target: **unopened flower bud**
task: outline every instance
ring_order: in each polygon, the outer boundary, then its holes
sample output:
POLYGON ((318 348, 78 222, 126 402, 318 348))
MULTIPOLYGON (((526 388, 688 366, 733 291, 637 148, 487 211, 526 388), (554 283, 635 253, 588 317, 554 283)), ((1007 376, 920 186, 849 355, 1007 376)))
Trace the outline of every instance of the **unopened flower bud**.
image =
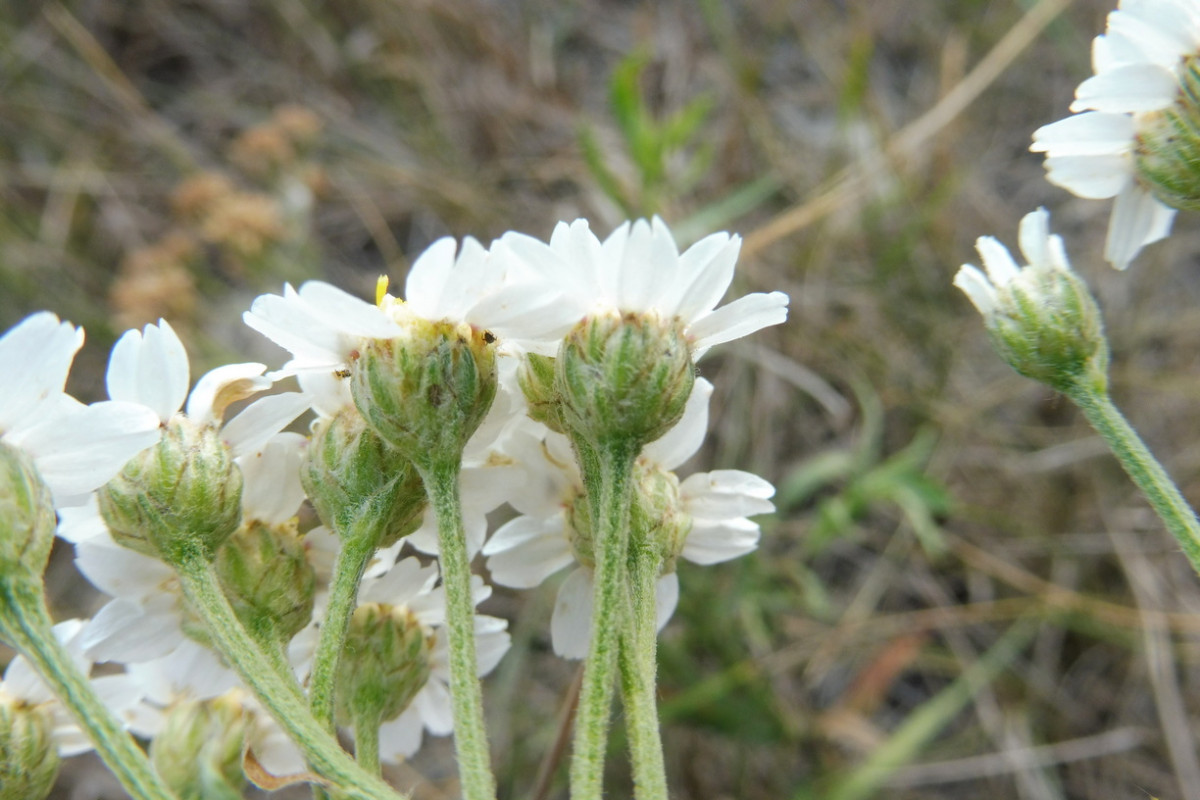
POLYGON ((630 519, 631 550, 643 550, 642 555, 659 559, 661 575, 673 572, 693 523, 692 519, 683 509, 678 478, 674 473, 644 460, 639 460, 635 466, 634 475, 636 481, 630 519))
POLYGON ((1189 55, 1178 68, 1180 86, 1173 103, 1159 110, 1138 115, 1134 152, 1135 171, 1142 184, 1162 203, 1172 208, 1186 210, 1200 210, 1200 56, 1189 55))
POLYGON ((45 567, 55 537, 56 515, 50 490, 42 480, 28 454, 0 440, 0 571, 5 575, 27 574, 40 579, 45 567))
POLYGON ((255 521, 241 527, 219 550, 215 564, 220 583, 236 614, 248 631, 261 640, 285 644, 311 621, 317 577, 306 556, 306 549, 294 525, 273 526, 255 521))
POLYGON ((378 547, 387 547, 419 527, 427 500, 421 479, 408 458, 381 438, 353 408, 346 408, 335 417, 320 421, 314 430, 301 472, 302 484, 323 522, 342 537, 367 528, 381 536, 378 547))
POLYGON ((981 313, 997 353, 1019 373, 1069 394, 1082 384, 1102 389, 1107 380, 1108 349, 1098 306, 1082 280, 1071 270, 1060 238, 1048 234, 1048 214, 1041 209, 1023 218, 1020 233, 1021 248, 1030 265, 1019 269, 1006 249, 991 237, 981 237, 977 244, 987 275, 971 265, 964 265, 955 278, 955 285, 964 291, 981 313))
POLYGON ((187 554, 198 553, 212 561, 220 546, 238 528, 241 518, 242 475, 215 427, 198 425, 178 414, 167 425, 159 442, 130 461, 99 493, 100 508, 115 541, 127 547, 174 564, 187 554))
POLYGON ((561 415, 561 398, 557 388, 555 358, 530 353, 523 359, 517 374, 519 384, 527 402, 528 416, 534 420, 542 423, 556 433, 565 433, 561 415))
POLYGON ((562 420, 567 429, 595 444, 617 440, 631 440, 640 446, 659 438, 680 419, 693 385, 695 373, 686 338, 679 323, 647 313, 627 313, 623 315, 610 314, 587 318, 575 327, 562 342, 557 360, 558 388, 562 398, 562 420))
POLYGON ((388 721, 400 715, 428 680, 431 672, 431 657, 434 640, 408 608, 375 603, 366 603, 356 608, 352 616, 336 681, 338 714, 341 719, 352 723, 358 720, 388 721))
POLYGON ((44 710, 11 698, 0 698, 0 800, 42 800, 48 796, 58 775, 60 760, 51 735, 52 725, 50 717, 44 710))
POLYGON ((495 397, 498 382, 492 336, 465 323, 432 322, 410 315, 399 319, 407 335, 391 339, 367 339, 352 373, 351 384, 355 404, 377 433, 415 462, 425 462, 459 458, 468 440, 483 421, 495 397))
POLYGON ((169 710, 163 730, 151 741, 150 756, 155 769, 180 800, 200 800, 241 797, 245 781, 242 760, 246 736, 252 721, 245 708, 237 698, 235 692, 211 700, 181 702, 169 710))

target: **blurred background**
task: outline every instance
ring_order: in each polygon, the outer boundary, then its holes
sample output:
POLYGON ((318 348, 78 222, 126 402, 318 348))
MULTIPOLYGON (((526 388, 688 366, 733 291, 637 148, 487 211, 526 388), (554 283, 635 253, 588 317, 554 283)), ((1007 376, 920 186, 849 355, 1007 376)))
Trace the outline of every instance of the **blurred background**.
MULTIPOLYGON (((1101 261, 1109 203, 1077 199, 1045 182, 1040 157, 1027 151, 1033 129, 1065 116, 1076 85, 1090 74, 1090 39, 1102 31, 1110 0, 555 2, 551 0, 139 0, 3 1, 0 16, 0 331, 44 307, 88 329, 69 387, 82 399, 101 399, 107 351, 120 331, 165 317, 188 342, 194 376, 227 361, 281 362, 283 354, 239 321, 255 295, 317 277, 369 298, 380 273, 402 280, 410 260, 441 235, 489 240, 512 228, 547 239, 556 221, 587 217, 601 237, 626 218, 660 213, 684 245, 718 229, 745 237, 735 293, 781 289, 792 296, 790 322, 708 355, 700 369, 716 386, 709 441, 690 467, 752 469, 780 487, 758 553, 715 568, 681 564, 682 605, 661 638, 661 704, 672 794, 679 799, 1200 798, 1196 724, 1200 709, 1200 584, 1172 540, 1070 403, 1010 371, 990 350, 978 315, 950 282, 981 234, 1015 245, 1019 218, 1042 204, 1103 306, 1112 346, 1114 396, 1193 501, 1200 501, 1200 271, 1196 215, 1180 215, 1171 239, 1147 249, 1126 274, 1101 261)), ((510 620, 515 647, 485 686, 502 798, 565 798, 565 770, 553 752, 576 667, 549 651, 553 582, 529 593, 499 590, 485 608, 510 620)), ((428 738, 421 754, 389 776, 422 800, 456 796, 451 746, 428 738)), ((61 551, 49 576, 57 616, 93 613, 96 602, 61 551)), ((123 796, 92 760, 71 761, 54 797, 76 799, 123 796)), ((611 797, 630 796, 619 725, 612 742, 611 797)))

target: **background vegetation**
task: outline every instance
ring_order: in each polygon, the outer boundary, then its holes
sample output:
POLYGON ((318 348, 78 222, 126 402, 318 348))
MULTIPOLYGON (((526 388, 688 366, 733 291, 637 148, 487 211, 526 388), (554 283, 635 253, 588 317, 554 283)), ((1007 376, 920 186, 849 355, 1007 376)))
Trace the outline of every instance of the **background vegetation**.
MULTIPOLYGON (((1040 158, 1026 151, 1034 128, 1064 116, 1111 0, 806 0, 710 0, 651 3, 457 0, 190 0, 4 0, 0 14, 0 330, 44 307, 87 327, 89 342, 71 380, 80 397, 100 398, 107 348, 122 329, 165 317, 187 338, 198 374, 224 360, 278 361, 281 355, 239 322, 254 295, 317 276, 368 297, 380 272, 401 280, 409 260, 440 235, 492 237, 513 228, 546 238, 556 220, 587 216, 601 236, 626 217, 660 212, 684 242, 724 228, 745 236, 737 291, 784 289, 793 298, 790 323, 708 356, 700 367, 716 386, 711 439, 694 466, 751 469, 779 485, 778 507, 757 554, 717 568, 681 567, 683 603, 662 639, 661 697, 671 780, 678 798, 1200 798, 1195 725, 1200 706, 1200 582, 1072 405, 1011 372, 990 352, 977 314, 949 282, 981 233, 1014 245, 1019 217, 1043 203, 1104 308, 1114 352, 1114 395, 1193 501, 1200 501, 1199 248, 1194 214, 1122 275, 1101 262, 1108 204, 1076 199, 1043 181, 1040 158)), ((528 593, 498 592, 487 610, 510 618, 516 646, 489 682, 489 712, 503 798, 565 797, 553 749, 577 667, 552 656, 547 635, 553 585, 528 593)), ((392 778, 425 799, 455 796, 450 747, 431 742, 392 778)), ((50 572, 59 615, 92 613, 95 603, 61 551, 50 572)), ((56 798, 120 797, 97 765, 82 758, 64 772, 56 798)), ((613 797, 628 796, 627 767, 613 759, 613 797)))

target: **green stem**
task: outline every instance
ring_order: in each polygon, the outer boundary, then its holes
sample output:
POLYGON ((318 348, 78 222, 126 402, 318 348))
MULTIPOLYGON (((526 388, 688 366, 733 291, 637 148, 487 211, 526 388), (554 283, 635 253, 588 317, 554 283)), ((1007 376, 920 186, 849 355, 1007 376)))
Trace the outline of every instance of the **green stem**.
POLYGON ((446 624, 449 648, 450 682, 455 741, 464 798, 468 800, 493 800, 496 796, 495 780, 492 773, 484 716, 481 684, 478 675, 475 632, 475 611, 471 588, 471 574, 459 492, 460 461, 456 459, 443 462, 432 461, 417 465, 436 516, 439 542, 439 557, 446 600, 446 624))
POLYGON ((354 722, 355 757, 360 767, 374 775, 381 775, 381 770, 379 751, 379 732, 381 724, 377 714, 358 715, 354 722))
POLYGON ((593 513, 592 526, 595 564, 591 636, 577 714, 573 756, 570 773, 571 797, 575 800, 601 800, 603 785, 603 774, 620 631, 626 625, 628 529, 632 496, 632 470, 639 448, 628 441, 616 441, 594 448, 594 459, 581 459, 581 470, 593 513))
POLYGON ((238 620, 221 589, 211 564, 198 553, 187 553, 179 557, 174 564, 188 599, 203 618, 214 642, 249 687, 304 754, 311 768, 347 796, 364 800, 394 800, 404 797, 386 785, 380 778, 361 769, 311 713, 304 695, 289 676, 280 675, 272 659, 263 654, 238 620))
POLYGON ((657 618, 656 590, 661 560, 652 547, 631 545, 630 570, 633 593, 628 625, 621 631, 619 660, 623 701, 625 706, 636 799, 641 800, 667 800, 668 794, 657 706, 656 676, 657 618))
POLYGON ((1158 515, 1177 540, 1196 572, 1200 575, 1200 521, 1167 473, 1104 391, 1088 385, 1080 385, 1068 394, 1084 413, 1087 419, 1104 440, 1137 486, 1141 489, 1158 515))
POLYGON ((97 695, 87 676, 80 673, 70 655, 54 635, 52 619, 47 609, 41 586, 19 579, 0 578, 0 633, 30 661, 42 678, 89 736, 97 752, 130 795, 137 800, 172 800, 175 796, 154 770, 143 751, 97 695))
POLYGON ((310 708, 314 717, 329 732, 335 731, 334 706, 335 678, 350 620, 355 608, 360 583, 366 567, 376 548, 378 537, 371 535, 347 535, 343 539, 336 561, 325 616, 321 626, 319 641, 314 656, 309 685, 310 708))

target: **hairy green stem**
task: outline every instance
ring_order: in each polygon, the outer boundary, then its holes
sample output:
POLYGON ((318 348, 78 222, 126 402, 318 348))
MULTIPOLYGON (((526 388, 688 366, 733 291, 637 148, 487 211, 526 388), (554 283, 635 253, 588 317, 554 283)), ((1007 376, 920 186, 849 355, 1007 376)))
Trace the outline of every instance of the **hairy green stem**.
POLYGON ((1103 439, 1134 482, 1142 491, 1155 511, 1178 542, 1196 572, 1200 575, 1200 521, 1175 484, 1104 390, 1091 385, 1082 384, 1068 393, 1103 439))
POLYGON ((446 599, 446 624, 449 648, 450 682, 455 741, 464 798, 468 800, 495 800, 496 786, 491 767, 488 742, 483 711, 482 689, 478 674, 475 631, 475 615, 468 550, 463 524, 459 485, 460 461, 456 459, 417 463, 437 520, 440 564, 446 599))
POLYGON ((280 675, 274 661, 262 652, 238 620, 221 590, 213 566, 199 553, 186 552, 179 555, 174 564, 188 599, 203 618, 214 642, 249 687, 304 754, 311 768, 345 796, 363 800, 396 800, 404 797, 385 784, 378 776, 370 774, 358 766, 310 711, 305 697, 290 676, 280 675))
POLYGON ((313 716, 329 732, 335 731, 334 702, 336 674, 351 617, 355 609, 359 587, 365 569, 376 548, 378 537, 371 535, 348 535, 342 538, 341 547, 336 559, 325 616, 321 626, 319 640, 314 656, 309 685, 309 701, 313 716))
POLYGON ((134 800, 172 800, 175 796, 154 770, 146 755, 98 696, 87 677, 77 669, 70 655, 54 635, 52 622, 41 586, 17 577, 0 577, 0 634, 25 656, 90 738, 97 752, 134 800))
POLYGON ((377 714, 362 714, 355 717, 354 725, 355 759, 362 768, 374 775, 381 775, 381 769, 379 747, 379 733, 381 722, 377 714))
POLYGON ((636 800, 667 800, 668 794, 657 706, 656 676, 657 622, 657 602, 656 591, 661 559, 651 543, 631 542, 629 566, 632 589, 632 607, 628 610, 629 622, 621 632, 619 662, 623 702, 625 707, 636 800))
POLYGON ((603 775, 620 631, 626 626, 628 531, 633 488, 631 472, 640 447, 625 439, 597 446, 591 453, 593 458, 581 459, 581 470, 593 513, 592 528, 595 559, 591 635, 576 719, 574 749, 570 772, 572 800, 600 800, 603 788, 603 775))

